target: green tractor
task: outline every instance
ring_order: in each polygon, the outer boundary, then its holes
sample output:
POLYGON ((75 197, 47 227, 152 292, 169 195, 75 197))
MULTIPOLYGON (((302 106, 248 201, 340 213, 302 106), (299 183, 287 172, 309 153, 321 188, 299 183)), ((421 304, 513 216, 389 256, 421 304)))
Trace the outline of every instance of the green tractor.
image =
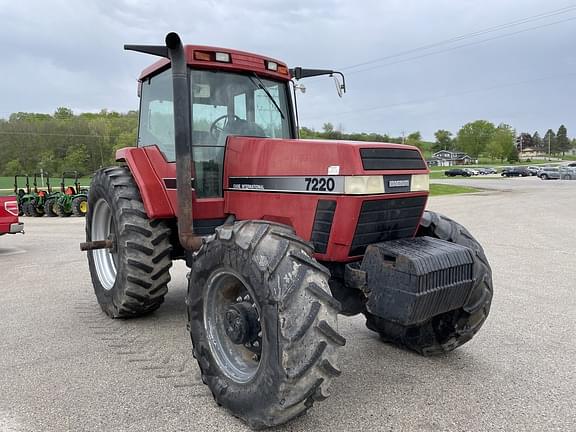
POLYGON ((80 217, 84 217, 88 211, 87 196, 87 189, 81 187, 79 180, 79 176, 77 171, 63 172, 60 190, 57 195, 52 198, 53 202, 52 209, 57 216, 66 217, 73 215, 80 217), (74 186, 70 186, 66 187, 65 181, 67 177, 74 179, 74 186))
POLYGON ((48 198, 52 193, 49 177, 49 173, 38 174, 40 173, 35 173, 33 177, 33 193, 31 194, 32 198, 27 202, 25 212, 28 216, 40 217, 45 214, 45 204, 48 198), (46 184, 47 190, 39 190, 37 184, 38 176, 46 176, 46 184))
POLYGON ((28 202, 31 198, 31 191, 29 181, 29 176, 26 174, 18 174, 14 176, 14 193, 17 197, 19 217, 24 214, 25 207, 27 206, 28 202), (25 189, 19 186, 19 178, 25 178, 25 189))

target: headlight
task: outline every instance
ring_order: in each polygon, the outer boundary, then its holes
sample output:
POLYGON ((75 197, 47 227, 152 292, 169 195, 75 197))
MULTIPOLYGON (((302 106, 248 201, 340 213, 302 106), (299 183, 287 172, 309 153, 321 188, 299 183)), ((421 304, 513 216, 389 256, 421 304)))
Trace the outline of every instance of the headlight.
POLYGON ((429 175, 427 174, 414 174, 416 175, 412 175, 411 182, 411 189, 410 187, 411 192, 428 191, 429 191, 429 175))
POLYGON ((344 194, 377 194, 384 193, 384 181, 383 176, 345 176, 344 194))

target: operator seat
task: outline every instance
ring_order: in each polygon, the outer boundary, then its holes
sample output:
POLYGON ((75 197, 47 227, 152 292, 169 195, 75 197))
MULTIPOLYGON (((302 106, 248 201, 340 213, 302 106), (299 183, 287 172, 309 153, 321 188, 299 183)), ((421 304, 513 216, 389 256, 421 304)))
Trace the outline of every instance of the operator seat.
POLYGON ((238 118, 233 119, 228 121, 224 130, 220 134, 218 138, 218 145, 224 145, 228 136, 237 136, 260 137, 267 137, 265 130, 255 123, 250 121, 238 118))

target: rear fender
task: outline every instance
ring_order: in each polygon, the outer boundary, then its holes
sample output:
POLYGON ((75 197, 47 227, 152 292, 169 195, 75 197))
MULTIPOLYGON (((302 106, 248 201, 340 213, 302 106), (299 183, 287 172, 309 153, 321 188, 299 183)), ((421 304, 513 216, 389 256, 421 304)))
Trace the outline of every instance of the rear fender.
POLYGON ((150 219, 167 218, 174 218, 176 213, 170 201, 166 190, 162 181, 159 177, 144 147, 142 148, 130 147, 121 149, 116 152, 116 161, 125 163, 130 170, 140 192, 147 215, 150 219))

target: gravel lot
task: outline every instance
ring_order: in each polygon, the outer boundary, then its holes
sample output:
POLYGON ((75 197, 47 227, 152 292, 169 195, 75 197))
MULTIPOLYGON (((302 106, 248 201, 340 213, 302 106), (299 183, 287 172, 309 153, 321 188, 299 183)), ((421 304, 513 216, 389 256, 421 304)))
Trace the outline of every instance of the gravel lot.
MULTIPOLYGON (((442 357, 424 358, 380 342, 375 334, 366 329, 362 317, 340 318, 340 330, 349 340, 341 355, 342 376, 331 386, 332 398, 316 405, 307 415, 276 431, 305 431, 368 430, 381 431, 402 431, 573 430, 576 420, 574 401, 576 393, 576 293, 576 181, 542 181, 534 177, 493 180, 448 180, 452 184, 462 184, 492 189, 478 194, 432 198, 429 207, 446 214, 467 226, 483 244, 494 271, 495 297, 490 318, 478 336, 462 348, 442 357)), ((0 357, 0 431, 181 431, 246 431, 246 426, 216 406, 206 387, 201 384, 184 323, 185 267, 180 263, 174 267, 170 293, 161 309, 149 317, 127 321, 111 321, 101 313, 92 291, 86 260, 77 246, 83 240, 84 220, 78 219, 24 218, 27 235, 0 237, 0 327, 2 338, 0 357)))

